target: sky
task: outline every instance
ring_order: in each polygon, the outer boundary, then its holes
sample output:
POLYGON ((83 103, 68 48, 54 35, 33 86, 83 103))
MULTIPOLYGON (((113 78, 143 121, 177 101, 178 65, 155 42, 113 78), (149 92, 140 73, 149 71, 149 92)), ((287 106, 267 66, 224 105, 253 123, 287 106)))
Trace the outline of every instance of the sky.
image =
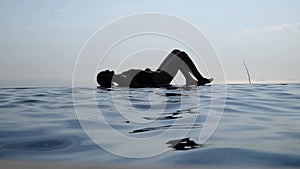
MULTIPOLYGON (((0 5, 0 87, 23 86, 71 86, 74 67, 80 51, 89 38, 100 28, 119 18, 137 13, 154 12, 167 14, 179 17, 194 25, 206 35, 217 51, 224 70, 226 83, 248 83, 248 78, 242 62, 245 60, 250 72, 252 82, 259 83, 277 83, 300 82, 299 68, 300 58, 300 0, 248 0, 242 1, 236 0, 218 1, 214 0, 210 1, 192 0, 188 1, 180 0, 157 0, 147 1, 133 0, 113 1, 45 0, 29 0, 25 1, 11 0, 1 0, 0 5)), ((146 63, 152 60, 145 58, 146 63)))

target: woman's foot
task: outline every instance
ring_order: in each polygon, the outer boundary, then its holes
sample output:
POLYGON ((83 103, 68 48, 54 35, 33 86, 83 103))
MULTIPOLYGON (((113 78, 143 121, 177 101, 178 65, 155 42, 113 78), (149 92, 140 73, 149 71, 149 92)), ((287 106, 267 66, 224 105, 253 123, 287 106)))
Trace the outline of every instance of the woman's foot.
POLYGON ((213 78, 208 78, 210 79, 204 78, 199 81, 198 82, 198 86, 202 86, 208 83, 211 83, 213 80, 213 78))

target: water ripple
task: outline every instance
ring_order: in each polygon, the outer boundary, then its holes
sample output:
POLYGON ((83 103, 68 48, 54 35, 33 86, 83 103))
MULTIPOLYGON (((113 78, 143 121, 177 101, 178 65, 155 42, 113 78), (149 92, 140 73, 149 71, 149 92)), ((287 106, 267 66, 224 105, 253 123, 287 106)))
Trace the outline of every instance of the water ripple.
MULTIPOLYGON (((161 156, 150 159, 143 159, 142 163, 176 164, 189 165, 209 164, 235 166, 233 165, 268 166, 300 166, 300 103, 300 84, 288 84, 284 85, 268 84, 257 84, 252 85, 227 85, 227 97, 222 120, 213 136, 204 144, 196 143, 203 128, 207 113, 209 112, 213 94, 218 94, 218 85, 215 86, 216 90, 212 91, 211 86, 173 88, 167 89, 126 89, 122 88, 106 89, 100 89, 89 87, 76 88, 60 87, 20 88, 0 88, 0 157, 4 158, 30 160, 77 161, 100 163, 107 162, 113 163, 140 162, 133 159, 121 158, 107 152, 93 142, 81 127, 81 121, 89 124, 93 130, 104 130, 98 125, 107 123, 119 133, 131 138, 145 138, 159 135, 166 130, 171 130, 169 136, 163 136, 166 141, 162 146, 175 151, 170 151, 161 156), (78 120, 73 104, 72 91, 83 100, 77 104, 87 113, 102 113, 106 121, 99 122, 96 118, 87 118, 78 120), (100 111, 92 110, 92 104, 96 99, 100 111), (144 120, 144 124, 126 117, 135 117, 140 120, 144 120), (185 137, 179 138, 178 132, 187 132, 185 137), (97 98, 91 98, 90 92, 97 98)), ((112 147, 119 147, 123 140, 109 140, 100 134, 99 138, 106 141, 106 144, 112 147)), ((129 144, 124 151, 130 151, 133 145, 129 144)), ((224 105, 213 105, 221 108, 224 105)), ((149 151, 154 147, 148 147, 149 151)))

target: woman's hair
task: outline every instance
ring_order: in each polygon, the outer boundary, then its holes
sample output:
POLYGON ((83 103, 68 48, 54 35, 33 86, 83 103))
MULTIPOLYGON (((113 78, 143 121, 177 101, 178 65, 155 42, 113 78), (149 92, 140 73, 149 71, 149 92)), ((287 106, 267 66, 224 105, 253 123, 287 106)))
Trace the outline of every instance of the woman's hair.
POLYGON ((107 70, 105 71, 100 71, 102 72, 98 73, 97 78, 97 82, 101 87, 110 88, 112 83, 112 79, 114 74, 114 71, 111 71, 107 70))

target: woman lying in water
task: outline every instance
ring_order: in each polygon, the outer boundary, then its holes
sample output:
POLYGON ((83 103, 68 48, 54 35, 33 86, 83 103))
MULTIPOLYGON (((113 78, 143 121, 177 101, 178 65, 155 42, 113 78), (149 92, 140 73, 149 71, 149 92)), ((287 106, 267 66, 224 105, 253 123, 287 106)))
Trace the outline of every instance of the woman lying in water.
POLYGON ((108 70, 100 72, 97 76, 97 80, 98 84, 102 87, 109 88, 112 86, 112 82, 117 83, 121 87, 141 88, 148 87, 169 87, 171 82, 177 73, 181 71, 184 76, 186 81, 186 85, 204 85, 208 83, 212 82, 213 78, 209 79, 205 78, 200 74, 195 65, 191 59, 186 53, 176 49, 169 54, 156 71, 153 71, 148 68, 144 70, 135 69, 131 69, 120 74, 115 74, 114 71, 110 71, 108 70), (196 80, 190 75, 192 74, 197 80, 196 80))

